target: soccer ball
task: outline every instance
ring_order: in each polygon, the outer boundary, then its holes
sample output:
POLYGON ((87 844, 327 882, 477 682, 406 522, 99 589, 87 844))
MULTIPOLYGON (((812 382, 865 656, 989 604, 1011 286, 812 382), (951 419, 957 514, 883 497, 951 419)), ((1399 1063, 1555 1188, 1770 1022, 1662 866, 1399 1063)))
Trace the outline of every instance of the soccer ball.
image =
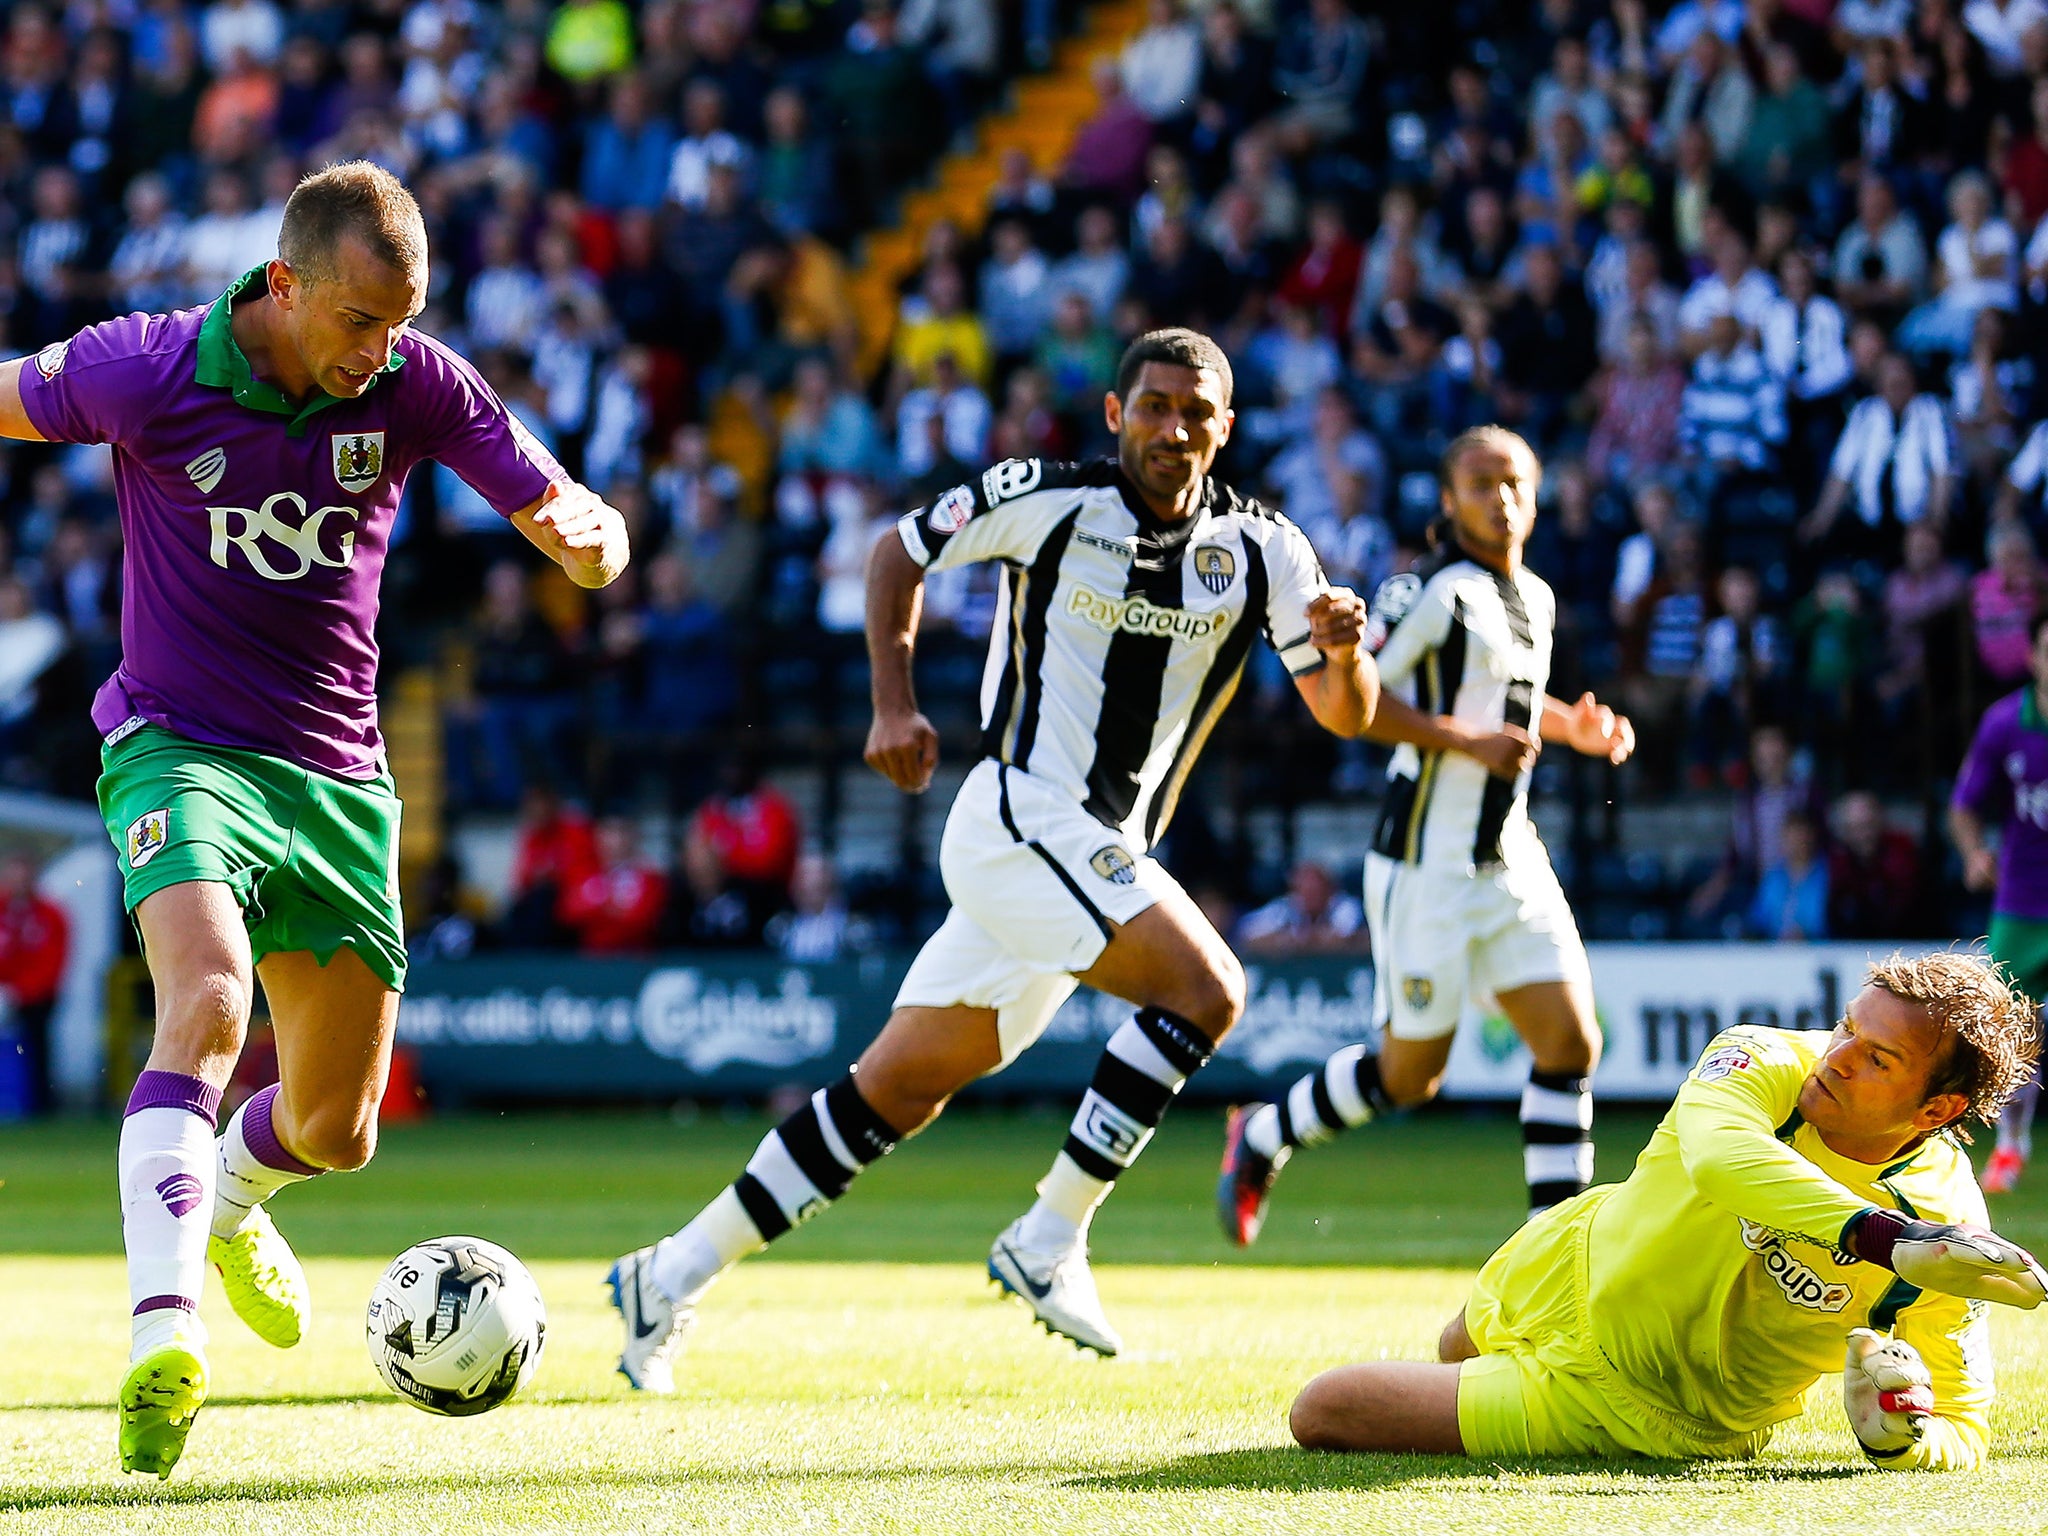
POLYGON ((366 1312, 366 1342, 373 1367, 388 1387, 424 1412, 467 1417, 485 1412, 506 1401, 532 1378, 541 1354, 545 1335, 545 1305, 530 1271, 507 1249, 474 1236, 448 1236, 421 1242, 398 1256, 375 1285, 366 1312))

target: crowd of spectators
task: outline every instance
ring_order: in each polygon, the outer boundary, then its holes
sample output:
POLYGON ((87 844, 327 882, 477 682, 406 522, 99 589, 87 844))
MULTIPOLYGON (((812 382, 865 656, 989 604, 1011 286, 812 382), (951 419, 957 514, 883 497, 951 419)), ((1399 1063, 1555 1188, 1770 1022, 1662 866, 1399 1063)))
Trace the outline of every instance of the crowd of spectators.
MULTIPOLYGON (((1103 452, 1100 400, 1123 342, 1153 323, 1213 330, 1236 361, 1238 426, 1221 470, 1296 518, 1337 580, 1367 592, 1422 553, 1440 447, 1465 425, 1499 419, 1527 434, 1549 466, 1532 564, 1560 595, 1559 692, 1594 686, 1636 715, 1644 750, 1617 789, 1639 803, 1680 792, 1756 796, 1758 732, 1775 730, 1815 803, 1775 864, 1731 861, 1674 922, 1805 933, 1832 903, 1817 877, 1867 840, 1867 809, 1938 795, 1984 702, 2022 679, 2048 521, 2048 23, 2035 0, 1460 0, 1445 11, 1378 0, 1149 0, 1143 32, 1094 71, 1095 108, 1057 169, 1005 157, 979 228, 930 227, 879 371, 866 372, 847 278, 850 242, 941 147, 967 139, 1014 69, 1045 65, 1063 15, 1057 0, 565 0, 80 0, 11 8, 0 45, 0 295, 8 349, 31 350, 113 310, 203 301, 271 252, 283 198, 307 166, 362 155, 405 175, 426 208, 435 255, 426 326, 475 358, 525 425, 629 515, 640 556, 626 579, 589 601, 540 575, 496 517, 450 475, 416 478, 391 564, 393 648, 456 677, 447 746, 450 811, 510 813, 534 792, 568 794, 599 816, 587 870, 514 907, 588 947, 716 931, 732 882, 689 852, 645 861, 624 820, 660 795, 682 823, 716 792, 717 747, 741 732, 854 760, 864 716, 861 567, 887 520, 1000 457, 1103 452)), ((0 779, 61 786, 90 776, 82 695, 112 665, 119 550, 103 451, 12 451, 0 464, 0 779)), ((995 593, 990 576, 935 578, 926 603, 925 696, 964 734, 995 593)), ((748 935, 825 933, 835 896, 790 864, 774 904, 742 890, 748 935)), ((1288 799, 1373 793, 1370 759, 1327 749, 1289 758, 1288 799)), ((1285 719, 1290 691, 1268 665, 1240 708, 1285 719)), ((1924 843, 1912 851, 1929 884, 1944 860, 1924 843)))

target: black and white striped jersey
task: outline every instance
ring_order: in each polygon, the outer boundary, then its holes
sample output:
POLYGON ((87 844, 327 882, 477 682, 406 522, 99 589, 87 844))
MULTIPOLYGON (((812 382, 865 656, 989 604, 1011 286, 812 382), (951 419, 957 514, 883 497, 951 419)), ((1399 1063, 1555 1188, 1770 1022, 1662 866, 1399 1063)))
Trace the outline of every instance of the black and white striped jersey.
POLYGON ((984 754, 1064 788, 1100 823, 1119 829, 1137 850, 1148 849, 1163 832, 1194 761, 1237 687, 1255 632, 1263 632, 1291 674, 1305 676, 1324 663, 1310 643, 1306 608, 1328 585, 1309 541, 1292 522, 1210 478, 1200 511, 1179 525, 1161 521, 1129 488, 1115 460, 1070 465, 1033 459, 1005 461, 900 520, 898 532, 906 552, 928 571, 999 560, 1005 572, 981 693, 984 754))
MULTIPOLYGON (((1366 644, 1376 656, 1382 683, 1428 715, 1450 715, 1485 730, 1517 725, 1536 736, 1550 672, 1555 615, 1555 598, 1546 583, 1524 567, 1512 579, 1479 565, 1448 545, 1412 573, 1393 575, 1376 592, 1368 620, 1366 644)), ((1428 752, 1404 743, 1396 748, 1389 770, 1387 795, 1373 845, 1377 853, 1406 862, 1470 868, 1504 863, 1533 837, 1526 813, 1527 773, 1514 783, 1491 776, 1474 758, 1458 752, 1428 752)))

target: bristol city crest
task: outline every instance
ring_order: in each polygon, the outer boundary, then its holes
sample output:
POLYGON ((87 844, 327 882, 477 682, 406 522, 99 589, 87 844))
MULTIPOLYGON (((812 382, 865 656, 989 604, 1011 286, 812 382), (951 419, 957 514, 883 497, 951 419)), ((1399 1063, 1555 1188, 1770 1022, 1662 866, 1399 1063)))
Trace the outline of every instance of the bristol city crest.
POLYGON ((384 445, 385 434, 382 430, 373 432, 334 434, 331 438, 334 476, 341 489, 353 493, 360 492, 374 485, 383 473, 384 445))

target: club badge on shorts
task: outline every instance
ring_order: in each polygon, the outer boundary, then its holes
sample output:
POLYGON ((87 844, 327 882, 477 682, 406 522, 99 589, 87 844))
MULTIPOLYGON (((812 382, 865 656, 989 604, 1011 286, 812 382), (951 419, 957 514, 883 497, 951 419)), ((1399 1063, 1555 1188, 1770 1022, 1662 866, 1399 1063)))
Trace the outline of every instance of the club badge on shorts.
POLYGON ((1090 865, 1097 874, 1106 880, 1121 885, 1129 885, 1135 882, 1135 863, 1127 851, 1118 845, 1107 845, 1091 856, 1090 865))
POLYGON ((125 842, 128 862, 131 869, 141 869, 166 845, 168 838, 168 808, 159 808, 146 813, 128 826, 125 842))
POLYGON ((383 472, 385 432, 380 431, 334 434, 331 438, 334 478, 343 490, 353 493, 360 492, 375 484, 383 472))
POLYGON ((1419 1012, 1427 1009, 1433 1000, 1434 990, 1432 978, 1417 975, 1404 978, 1401 985, 1403 998, 1410 1009, 1419 1012))

